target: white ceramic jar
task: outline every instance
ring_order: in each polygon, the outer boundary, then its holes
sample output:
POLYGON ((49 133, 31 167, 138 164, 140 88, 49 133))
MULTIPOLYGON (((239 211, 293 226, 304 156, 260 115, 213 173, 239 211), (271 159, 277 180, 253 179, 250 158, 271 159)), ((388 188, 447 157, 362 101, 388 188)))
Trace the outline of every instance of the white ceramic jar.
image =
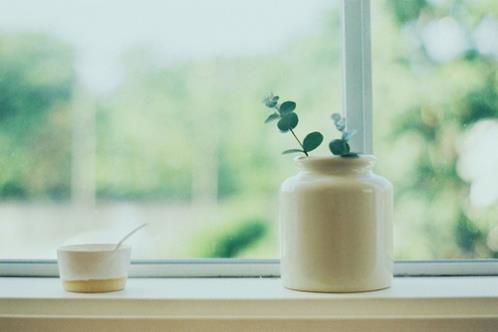
POLYGON ((295 160, 300 170, 298 174, 285 180, 281 187, 280 196, 281 270, 283 285, 291 289, 322 292, 350 292, 374 290, 389 287, 392 280, 392 231, 393 191, 391 183, 372 171, 376 158, 370 155, 362 155, 358 157, 302 157, 295 160))

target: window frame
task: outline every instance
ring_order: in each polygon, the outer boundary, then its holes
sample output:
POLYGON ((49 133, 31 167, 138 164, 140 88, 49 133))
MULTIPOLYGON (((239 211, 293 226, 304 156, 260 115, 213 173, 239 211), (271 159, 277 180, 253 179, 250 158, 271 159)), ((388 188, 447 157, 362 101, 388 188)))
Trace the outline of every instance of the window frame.
MULTIPOLYGON (((342 10, 343 77, 344 113, 348 119, 349 126, 358 130, 356 135, 352 138, 351 143, 355 150, 373 153, 372 83, 371 50, 370 0, 341 0, 342 10)), ((130 277, 280 277, 279 259, 221 259, 174 259, 152 260, 135 260, 131 262, 130 277)), ((394 276, 481 276, 498 275, 498 259, 470 259, 466 260, 400 260, 394 262, 394 276)), ((57 260, 0 260, 0 277, 14 276, 37 277, 58 277, 57 260)))
MULTIPOLYGON (((151 260, 132 260, 129 271, 129 277, 209 277, 213 278, 220 277, 280 277, 280 259, 233 259, 225 258, 213 259, 173 259, 151 260)), ((498 259, 470 259, 468 260, 397 260, 394 264, 394 276, 398 277, 417 276, 494 276, 498 275, 498 259)), ((0 277, 59 277, 57 260, 2 260, 0 264, 0 277)))
POLYGON ((370 0, 341 0, 342 8, 342 59, 343 73, 342 77, 343 83, 343 111, 348 120, 348 126, 357 130, 356 135, 351 138, 351 144, 354 150, 372 154, 373 150, 372 80, 371 49, 370 0))

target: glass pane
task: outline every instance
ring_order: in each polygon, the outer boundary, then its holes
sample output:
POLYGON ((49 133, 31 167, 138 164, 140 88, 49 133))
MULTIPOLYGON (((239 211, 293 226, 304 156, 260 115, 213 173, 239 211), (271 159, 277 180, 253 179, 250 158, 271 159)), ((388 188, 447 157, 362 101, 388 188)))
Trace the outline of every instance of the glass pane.
POLYGON ((374 88, 374 144, 380 171, 391 179, 395 187, 395 251, 398 258, 408 259, 463 258, 498 258, 498 37, 498 2, 493 0, 486 1, 412 0, 402 1, 372 1, 374 88))
POLYGON ((55 250, 60 244, 116 241, 136 225, 146 222, 150 225, 130 239, 135 258, 242 257, 277 257, 276 192, 281 181, 296 171, 291 156, 280 156, 282 150, 294 147, 292 138, 263 123, 268 112, 260 102, 269 91, 296 101, 301 118, 297 133, 302 136, 310 130, 333 130, 322 118, 340 109, 340 22, 338 2, 327 0, 294 1, 264 0, 241 1, 221 0, 120 1, 0 0, 0 241, 0 258, 55 258, 55 250))

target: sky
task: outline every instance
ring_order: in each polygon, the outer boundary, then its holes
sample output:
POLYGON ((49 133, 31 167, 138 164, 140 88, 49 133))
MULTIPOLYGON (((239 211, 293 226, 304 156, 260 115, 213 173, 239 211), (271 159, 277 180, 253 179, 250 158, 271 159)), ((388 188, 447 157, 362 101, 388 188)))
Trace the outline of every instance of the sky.
POLYGON ((216 57, 231 57, 263 54, 273 52, 283 46, 298 35, 311 33, 321 26, 324 10, 337 6, 337 0, 295 0, 291 1, 279 0, 211 0, 207 1, 195 0, 149 0, 135 1, 113 0, 100 1, 94 0, 15 0, 0 0, 0 32, 22 31, 27 32, 43 32, 55 35, 73 45, 77 50, 77 69, 82 82, 98 91, 112 89, 119 81, 120 71, 119 58, 127 50, 138 47, 157 51, 164 63, 216 57))
MULTIPOLYGON (((76 49, 78 75, 82 83, 95 92, 111 90, 120 82, 122 56, 127 50, 139 48, 151 51, 159 56, 159 62, 168 64, 186 60, 259 55, 275 52, 297 37, 313 33, 324 24, 324 12, 333 8, 339 10, 339 0, 144 0, 140 1, 112 0, 0 0, 0 32, 40 32, 55 35, 69 43, 76 49)), ((430 23, 422 33, 422 39, 430 56, 440 62, 450 61, 459 56, 470 47, 467 35, 452 17, 445 17, 430 23)), ((495 38, 498 22, 490 17, 485 17, 474 32, 476 45, 482 53, 498 55, 498 38, 495 38)))

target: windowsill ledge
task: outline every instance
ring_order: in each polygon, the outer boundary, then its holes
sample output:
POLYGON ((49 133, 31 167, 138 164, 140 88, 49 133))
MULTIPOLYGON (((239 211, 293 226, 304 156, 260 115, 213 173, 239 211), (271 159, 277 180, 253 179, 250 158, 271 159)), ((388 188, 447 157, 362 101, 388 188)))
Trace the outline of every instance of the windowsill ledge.
MULTIPOLYGON (((282 287, 278 278, 130 278, 125 290, 113 293, 83 294, 63 292, 59 278, 0 278, 0 321, 18 325, 26 319, 52 319, 103 320, 110 324, 123 318, 138 320, 186 321, 221 320, 252 321, 256 320, 286 322, 283 320, 316 320, 322 323, 368 322, 383 321, 379 331, 390 321, 406 321, 419 322, 437 321, 458 322, 452 329, 456 331, 465 330, 465 320, 474 327, 498 326, 498 277, 411 277, 395 278, 392 288, 373 292, 342 294, 309 293, 287 290, 282 287)), ((369 325, 371 331, 376 331, 375 325, 369 325)))

